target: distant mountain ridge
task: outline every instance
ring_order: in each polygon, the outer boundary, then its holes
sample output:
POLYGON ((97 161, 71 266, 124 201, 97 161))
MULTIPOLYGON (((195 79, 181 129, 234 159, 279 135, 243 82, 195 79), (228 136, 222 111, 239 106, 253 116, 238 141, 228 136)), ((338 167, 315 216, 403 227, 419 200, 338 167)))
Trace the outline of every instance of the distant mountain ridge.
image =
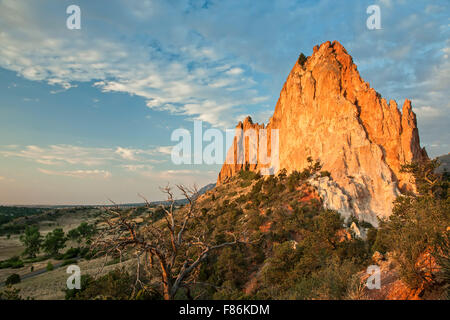
MULTIPOLYGON (((85 207, 108 207, 112 205, 12 205, 10 206, 4 206, 2 207, 27 208, 33 208, 54 209, 70 208, 85 207)), ((138 203, 125 203, 117 204, 118 206, 123 208, 128 207, 139 207, 147 205, 143 201, 138 203)), ((201 195, 212 189, 216 186, 216 183, 211 183, 204 186, 198 190, 198 194, 201 195)), ((176 205, 183 205, 187 203, 187 199, 177 199, 175 202, 176 205)), ((158 201, 151 201, 149 205, 158 205, 163 204, 167 201, 163 200, 158 201)))
POLYGON ((439 172, 444 172, 444 170, 445 170, 450 173, 450 153, 448 153, 448 154, 440 156, 437 157, 437 158, 441 163, 440 167, 436 170, 439 172))

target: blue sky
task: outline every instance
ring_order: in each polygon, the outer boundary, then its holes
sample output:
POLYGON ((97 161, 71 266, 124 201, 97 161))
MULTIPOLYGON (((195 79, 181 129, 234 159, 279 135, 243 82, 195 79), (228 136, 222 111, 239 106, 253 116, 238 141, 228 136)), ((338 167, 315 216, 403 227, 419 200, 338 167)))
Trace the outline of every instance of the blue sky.
POLYGON ((310 56, 314 45, 330 40, 339 40, 353 57, 363 78, 387 99, 395 99, 401 107, 405 98, 411 99, 417 116, 422 144, 432 156, 448 153, 450 137, 449 123, 450 45, 450 9, 448 0, 426 1, 377 0, 363 1, 332 0, 308 1, 282 0, 278 1, 134 0, 120 1, 0 0, 0 204, 74 204, 107 203, 108 197, 122 203, 139 201, 138 192, 153 200, 162 198, 157 187, 168 183, 196 183, 200 186, 216 180, 220 165, 173 165, 170 159, 171 133, 178 128, 193 129, 193 120, 202 120, 205 128, 231 128, 248 114, 260 122, 266 122, 272 113, 284 81, 301 51, 310 56), (381 30, 368 30, 366 8, 373 3, 381 7, 381 30), (72 3, 81 7, 81 30, 68 30, 66 9, 72 3))

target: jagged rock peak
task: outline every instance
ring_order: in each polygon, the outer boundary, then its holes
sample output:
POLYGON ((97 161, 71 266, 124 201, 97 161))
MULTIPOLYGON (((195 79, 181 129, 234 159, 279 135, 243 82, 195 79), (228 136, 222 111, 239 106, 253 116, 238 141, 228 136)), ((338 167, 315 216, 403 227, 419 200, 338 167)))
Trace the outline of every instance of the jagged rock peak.
MULTIPOLYGON (((416 118, 410 103, 406 98, 401 113, 394 99, 388 102, 362 79, 352 58, 340 43, 329 41, 313 48, 313 54, 300 62, 296 61, 282 89, 273 115, 270 119, 266 129, 279 129, 279 168, 285 168, 289 172, 306 168, 308 156, 323 162, 323 170, 331 172, 333 183, 323 181, 316 184, 325 202, 325 207, 339 211, 346 217, 353 215, 377 226, 379 217, 388 217, 392 210, 392 202, 401 191, 414 190, 410 175, 400 172, 401 165, 407 162, 419 160, 427 157, 425 150, 420 147, 416 118)), ((222 183, 242 168, 247 167, 246 163, 236 163, 223 166, 218 178, 218 184, 222 183)), ((240 126, 243 130, 264 128, 264 125, 254 124, 248 116, 240 126)), ((250 170, 261 170, 261 164, 250 165, 250 170)), ((236 140, 243 139, 240 135, 236 140)))

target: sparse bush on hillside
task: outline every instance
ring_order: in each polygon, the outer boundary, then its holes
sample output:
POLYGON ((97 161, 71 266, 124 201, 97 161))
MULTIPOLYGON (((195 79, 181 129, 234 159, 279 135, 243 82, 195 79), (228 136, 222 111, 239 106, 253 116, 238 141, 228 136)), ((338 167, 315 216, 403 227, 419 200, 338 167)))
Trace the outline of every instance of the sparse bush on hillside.
POLYGON ((9 276, 8 277, 5 282, 5 285, 13 285, 21 282, 21 278, 20 275, 14 273, 9 276))
POLYGON ((82 250, 78 247, 76 248, 70 248, 63 254, 62 259, 66 260, 69 259, 75 258, 80 255, 81 251, 82 250))
POLYGON ((450 258, 449 251, 450 241, 448 233, 446 239, 442 239, 442 246, 444 249, 442 253, 436 254, 437 263, 442 267, 437 274, 437 278, 436 281, 442 283, 443 289, 442 299, 450 300, 450 258))
POLYGON ((79 241, 80 237, 80 235, 77 229, 77 228, 73 229, 72 229, 67 232, 67 236, 68 240, 75 241, 79 241))
POLYGON ((411 288, 415 288, 425 283, 433 283, 436 279, 430 279, 430 270, 425 270, 417 265, 418 258, 428 250, 435 256, 449 256, 449 251, 445 243, 448 242, 449 232, 447 228, 450 222, 450 200, 448 194, 449 177, 435 173, 438 163, 432 160, 419 163, 414 163, 404 166, 403 170, 412 173, 417 183, 418 195, 412 194, 398 197, 394 203, 393 213, 386 222, 382 223, 377 235, 373 248, 381 252, 392 251, 396 260, 399 264, 402 278, 411 288))
POLYGON ((15 288, 10 285, 9 285, 2 291, 0 291, 0 300, 23 300, 19 293, 20 293, 20 289, 15 288))
MULTIPOLYGON (((309 178, 328 176, 319 162, 309 158, 307 167, 300 172, 295 171, 288 175, 282 171, 276 176, 270 176, 260 180, 253 171, 243 170, 227 184, 227 188, 218 188, 199 204, 197 218, 190 221, 186 236, 188 240, 196 239, 207 240, 213 245, 230 241, 230 234, 245 234, 249 242, 245 244, 237 244, 211 252, 198 267, 191 279, 195 279, 195 283, 173 294, 168 298, 185 299, 193 298, 204 299, 344 299, 354 296, 355 284, 359 285, 357 273, 365 269, 370 264, 373 251, 394 252, 402 269, 403 279, 410 279, 417 272, 412 263, 424 248, 439 248, 442 270, 437 281, 445 282, 449 275, 445 271, 445 256, 448 264, 448 250, 442 244, 449 217, 449 205, 445 179, 432 185, 432 192, 421 186, 421 196, 400 197, 395 204, 394 214, 388 221, 382 222, 379 230, 366 223, 353 220, 359 227, 367 228, 368 240, 349 238, 343 233, 344 221, 337 212, 324 209, 320 201, 316 199, 307 200, 311 187, 308 183, 309 178), (249 191, 235 194, 240 186, 253 184, 249 191)), ((87 290, 72 294, 71 298, 82 299, 108 298, 133 299, 143 287, 135 285, 137 277, 118 273, 104 278, 100 281, 88 280, 87 290)), ((177 272, 183 261, 195 261, 197 251, 182 251, 175 263, 177 272)), ((161 299, 168 292, 152 286, 142 297, 161 299)), ((162 282, 151 273, 141 279, 146 285, 162 282)), ((166 222, 166 213, 162 211, 161 220, 156 219, 150 227, 159 226, 166 222)), ((171 236, 166 229, 159 238, 163 242, 171 236)), ((153 255, 151 262, 157 265, 159 260, 153 255)), ((170 241, 165 248, 170 248, 170 241)), ((433 181, 429 175, 428 180, 433 181)))
POLYGON ((240 170, 238 174, 239 178, 245 181, 257 180, 261 178, 261 176, 259 172, 256 172, 248 170, 240 170))
POLYGON ((77 264, 77 260, 75 259, 66 259, 68 260, 64 260, 61 265, 61 266, 65 266, 77 264))
POLYGON ((234 248, 225 248, 218 254, 215 271, 225 279, 232 282, 233 286, 240 288, 244 285, 246 281, 247 269, 247 262, 245 258, 245 253, 239 247, 234 248))
POLYGON ((53 271, 54 269, 54 268, 53 264, 49 261, 47 264, 46 269, 48 271, 53 271))
POLYGON ((59 252, 59 250, 64 248, 67 239, 66 238, 64 232, 61 228, 56 228, 51 232, 47 234, 44 241, 42 245, 44 252, 45 252, 50 255, 57 255, 59 252))
POLYGON ((217 300, 236 300, 249 299, 244 294, 242 290, 236 288, 232 281, 227 280, 218 288, 216 292, 213 293, 212 298, 212 299, 217 300))
POLYGON ((252 183, 252 181, 250 180, 245 180, 240 182, 240 186, 241 188, 245 188, 251 185, 252 183))
POLYGON ((25 247, 23 254, 28 256, 30 258, 35 258, 36 256, 39 252, 41 247, 42 241, 42 237, 37 226, 27 226, 25 232, 25 233, 20 236, 20 240, 23 244, 25 247))
POLYGON ((354 240, 340 241, 337 235, 342 226, 342 220, 337 213, 325 211, 315 213, 301 210, 291 216, 283 210, 276 210, 274 220, 277 215, 282 214, 279 218, 287 223, 276 223, 273 233, 277 241, 283 241, 281 245, 275 247, 270 258, 266 261, 262 281, 262 286, 256 298, 271 299, 342 299, 346 293, 350 278, 364 265, 368 257, 368 247, 360 240, 354 240), (301 241, 295 241, 289 236, 297 232, 301 241))
POLYGON ((255 231, 259 230, 259 228, 263 226, 267 219, 264 215, 262 215, 259 211, 254 209, 251 209, 247 211, 247 222, 246 227, 250 230, 255 231))
POLYGON ((13 268, 20 268, 24 266, 24 264, 22 260, 17 256, 10 257, 12 258, 0 262, 0 269, 13 268))
MULTIPOLYGON (((338 213, 324 210, 320 202, 314 199, 307 201, 298 201, 305 195, 302 190, 307 190, 307 180, 320 170, 320 164, 310 159, 308 168, 300 172, 294 172, 288 176, 280 175, 267 177, 256 182, 248 193, 240 195, 236 200, 225 202, 227 206, 218 206, 208 212, 209 219, 206 223, 219 241, 224 229, 246 230, 252 239, 257 240, 257 244, 245 247, 242 257, 246 257, 245 262, 238 263, 245 266, 246 272, 226 272, 223 268, 224 260, 218 258, 223 252, 218 252, 210 257, 207 264, 202 267, 199 280, 213 284, 201 297, 219 299, 289 299, 293 298, 310 299, 341 299, 345 297, 355 273, 363 269, 370 260, 370 247, 365 241, 354 239, 340 239, 339 232, 343 227, 343 221, 338 213), (237 282, 234 273, 239 274, 244 278, 237 282), (249 295, 244 294, 244 289, 253 292, 249 295), (293 187, 289 187, 289 179, 293 187), (240 206, 243 210, 237 210, 240 206)), ((230 261, 239 261, 238 255, 230 259, 232 253, 237 254, 238 247, 228 248, 225 257, 230 261)), ((234 183, 239 184, 241 180, 237 179, 234 183)))
POLYGON ((97 232, 96 227, 94 224, 89 224, 86 222, 82 222, 78 227, 73 229, 69 230, 67 234, 67 238, 73 241, 77 241, 80 245, 84 240, 87 244, 89 244, 91 239, 96 233, 97 232))
POLYGON ((147 290, 139 291, 134 290, 134 286, 135 278, 126 271, 122 269, 116 269, 97 279, 95 279, 89 275, 81 275, 81 287, 79 290, 75 289, 66 289, 65 300, 139 300, 144 299, 148 300, 153 299, 161 299, 161 296, 158 295, 157 291, 148 289, 147 290))
POLYGON ((278 178, 280 179, 284 179, 287 175, 287 170, 284 168, 282 169, 278 172, 278 178))

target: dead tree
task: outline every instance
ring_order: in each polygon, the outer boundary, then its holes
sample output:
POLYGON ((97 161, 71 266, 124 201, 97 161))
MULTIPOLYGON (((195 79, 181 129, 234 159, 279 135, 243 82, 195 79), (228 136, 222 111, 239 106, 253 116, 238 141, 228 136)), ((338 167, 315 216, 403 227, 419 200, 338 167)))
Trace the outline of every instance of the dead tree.
MULTIPOLYGON (((198 193, 196 187, 188 188, 182 185, 176 185, 187 202, 183 208, 176 208, 176 202, 172 188, 168 186, 160 190, 167 195, 167 203, 161 206, 164 215, 162 219, 152 219, 141 226, 132 219, 133 210, 127 212, 116 206, 106 210, 105 222, 107 226, 93 243, 93 248, 106 255, 116 252, 122 252, 133 249, 138 261, 137 283, 140 282, 139 277, 141 270, 155 270, 159 276, 162 289, 162 295, 165 300, 172 300, 180 288, 184 288, 190 297, 190 287, 196 283, 196 276, 200 265, 208 256, 213 251, 224 247, 246 242, 241 235, 240 237, 232 233, 226 233, 226 242, 214 243, 208 240, 206 232, 200 227, 202 223, 202 212, 196 208, 198 193), (141 268, 140 261, 141 257, 144 257, 145 268, 141 268)), ((145 200, 147 207, 151 207, 149 202, 141 196, 145 200)))

